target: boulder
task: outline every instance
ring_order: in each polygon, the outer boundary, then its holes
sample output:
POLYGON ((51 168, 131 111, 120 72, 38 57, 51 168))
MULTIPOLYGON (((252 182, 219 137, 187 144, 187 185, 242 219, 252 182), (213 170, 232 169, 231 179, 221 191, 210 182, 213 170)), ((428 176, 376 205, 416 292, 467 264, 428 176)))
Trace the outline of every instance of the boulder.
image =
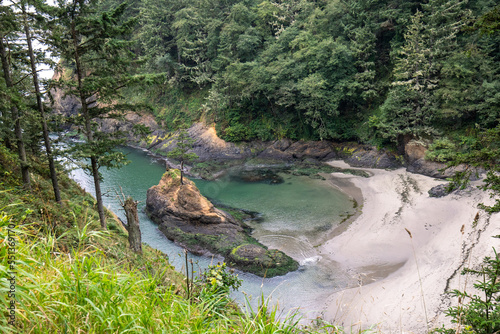
POLYGON ((296 265, 290 261, 292 260, 283 253, 276 250, 268 250, 254 244, 244 244, 234 248, 228 256, 231 262, 236 264, 242 269, 250 272, 255 268, 266 268, 267 273, 266 277, 284 274, 286 273, 285 269, 292 265, 296 265))
POLYGON ((438 198, 446 196, 450 193, 447 188, 447 185, 443 184, 436 186, 431 188, 428 192, 429 196, 432 197, 438 198))

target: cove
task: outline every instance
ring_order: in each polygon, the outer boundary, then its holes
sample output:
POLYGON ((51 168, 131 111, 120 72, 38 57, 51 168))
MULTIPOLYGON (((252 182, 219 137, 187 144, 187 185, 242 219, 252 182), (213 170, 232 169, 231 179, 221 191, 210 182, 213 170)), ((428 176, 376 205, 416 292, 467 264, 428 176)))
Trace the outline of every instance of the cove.
MULTIPOLYGON (((261 220, 247 222, 253 229, 253 236, 266 246, 279 249, 295 259, 301 264, 299 270, 283 276, 262 279, 254 275, 238 271, 238 276, 244 280, 240 290, 232 296, 243 304, 247 298, 254 307, 262 295, 270 299, 272 303, 279 302, 280 308, 286 312, 292 309, 300 309, 305 318, 312 318, 318 315, 325 297, 338 290, 356 284, 348 272, 337 263, 329 260, 317 251, 317 246, 327 240, 333 228, 341 222, 345 216, 354 212, 352 200, 323 180, 317 180, 304 176, 280 175, 285 181, 280 184, 271 184, 264 182, 244 182, 230 175, 215 181, 194 180, 203 195, 225 205, 261 213, 261 220)), ((165 163, 141 150, 129 148, 121 148, 132 163, 119 169, 102 169, 103 180, 102 184, 105 206, 125 221, 125 216, 115 192, 120 192, 120 186, 125 195, 129 195, 140 202, 138 206, 143 242, 167 254, 171 263, 178 271, 184 272, 182 253, 182 249, 167 239, 147 216, 144 211, 147 189, 158 183, 165 170, 165 163)), ((92 178, 79 169, 72 171, 72 176, 87 192, 94 193, 92 178)), ((212 263, 216 263, 222 259, 189 255, 198 266, 197 272, 202 270, 212 263)))

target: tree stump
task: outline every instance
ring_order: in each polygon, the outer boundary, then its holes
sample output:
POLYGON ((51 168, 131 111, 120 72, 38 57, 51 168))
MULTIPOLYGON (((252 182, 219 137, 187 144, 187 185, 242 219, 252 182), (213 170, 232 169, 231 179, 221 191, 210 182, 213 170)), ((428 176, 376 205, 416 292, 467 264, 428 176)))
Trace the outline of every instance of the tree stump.
POLYGON ((128 236, 130 247, 134 252, 142 254, 141 233, 139 223, 138 213, 137 208, 137 202, 130 197, 129 196, 123 204, 123 207, 126 213, 127 223, 127 228, 129 236, 128 236))

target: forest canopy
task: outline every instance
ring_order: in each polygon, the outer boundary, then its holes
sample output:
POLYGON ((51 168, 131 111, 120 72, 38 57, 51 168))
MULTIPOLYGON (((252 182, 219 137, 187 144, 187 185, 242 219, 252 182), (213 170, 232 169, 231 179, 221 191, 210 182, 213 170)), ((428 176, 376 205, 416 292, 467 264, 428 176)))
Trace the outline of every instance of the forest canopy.
MULTIPOLYGON (((201 99, 196 110, 186 110, 167 117, 191 120, 202 115, 215 122, 222 137, 232 141, 259 139, 268 140, 276 138, 354 140, 382 145, 407 141, 411 138, 429 138, 472 128, 492 128, 498 125, 500 100, 499 66, 500 62, 499 36, 494 27, 498 22, 498 6, 495 1, 485 0, 464 1, 458 0, 403 1, 395 0, 251 1, 198 0, 178 1, 148 1, 132 3, 133 15, 138 15, 139 27, 133 37, 138 41, 136 52, 147 59, 144 69, 153 73, 166 73, 165 81, 155 89, 157 101, 178 101, 180 96, 194 94, 201 99), (484 21, 490 25, 481 29, 476 24, 484 21)), ((156 112, 161 116, 161 106, 156 112)))
MULTIPOLYGON (((401 149, 411 139, 433 139, 448 136, 457 138, 472 131, 498 127, 500 115, 500 65, 499 7, 494 0, 427 0, 423 1, 381 0, 158 0, 131 1, 103 0, 61 1, 51 9, 41 0, 13 1, 2 7, 2 36, 9 45, 10 56, 23 53, 15 46, 20 23, 13 4, 26 3, 34 29, 46 43, 60 49, 64 42, 54 45, 54 34, 63 32, 56 26, 65 16, 54 8, 65 6, 86 6, 92 21, 99 22, 101 13, 111 13, 118 7, 122 13, 114 24, 130 26, 130 32, 119 36, 121 43, 105 47, 119 47, 135 57, 134 63, 127 68, 128 74, 149 78, 148 84, 122 89, 117 98, 121 104, 140 102, 153 112, 160 123, 171 129, 187 126, 201 119, 214 124, 221 138, 231 141, 290 139, 354 141, 401 149)), ((13 74, 22 77, 25 65, 12 57, 13 74)), ((66 59, 62 50, 57 50, 67 68, 76 72, 74 60, 66 59)), ((94 43, 90 27, 87 36, 89 43, 94 43)))

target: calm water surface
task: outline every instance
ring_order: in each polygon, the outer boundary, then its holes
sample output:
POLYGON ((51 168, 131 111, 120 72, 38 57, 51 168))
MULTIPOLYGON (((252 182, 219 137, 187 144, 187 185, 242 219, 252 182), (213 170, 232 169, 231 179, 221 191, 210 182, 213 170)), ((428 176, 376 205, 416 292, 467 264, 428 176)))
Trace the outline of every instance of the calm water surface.
MULTIPOLYGON (((254 229, 253 236, 268 247, 280 249, 301 263, 299 270, 280 277, 262 279, 254 275, 238 271, 238 276, 244 280, 239 292, 233 294, 234 298, 244 303, 245 296, 249 296, 254 307, 262 293, 274 303, 278 302, 284 313, 298 307, 306 317, 316 317, 324 299, 333 292, 352 284, 352 278, 336 263, 328 260, 316 251, 316 247, 327 239, 328 231, 338 223, 346 213, 353 213, 352 202, 342 193, 330 186, 324 181, 284 174, 285 182, 280 184, 250 183, 235 181, 230 176, 216 181, 194 180, 202 194, 223 204, 258 212, 262 214, 262 221, 249 223, 254 229)), ((121 187, 125 195, 129 195, 139 202, 139 215, 143 242, 167 254, 172 264, 180 271, 184 271, 183 260, 180 255, 183 250, 166 238, 144 212, 147 189, 158 183, 165 170, 164 162, 153 158, 143 151, 129 148, 122 148, 132 163, 120 169, 102 170, 104 199, 105 205, 125 221, 125 215, 115 194, 121 187)), ((81 170, 74 170, 73 177, 87 192, 94 193, 93 180, 81 170)), ((198 271, 219 260, 210 258, 190 255, 198 265, 198 271)))

